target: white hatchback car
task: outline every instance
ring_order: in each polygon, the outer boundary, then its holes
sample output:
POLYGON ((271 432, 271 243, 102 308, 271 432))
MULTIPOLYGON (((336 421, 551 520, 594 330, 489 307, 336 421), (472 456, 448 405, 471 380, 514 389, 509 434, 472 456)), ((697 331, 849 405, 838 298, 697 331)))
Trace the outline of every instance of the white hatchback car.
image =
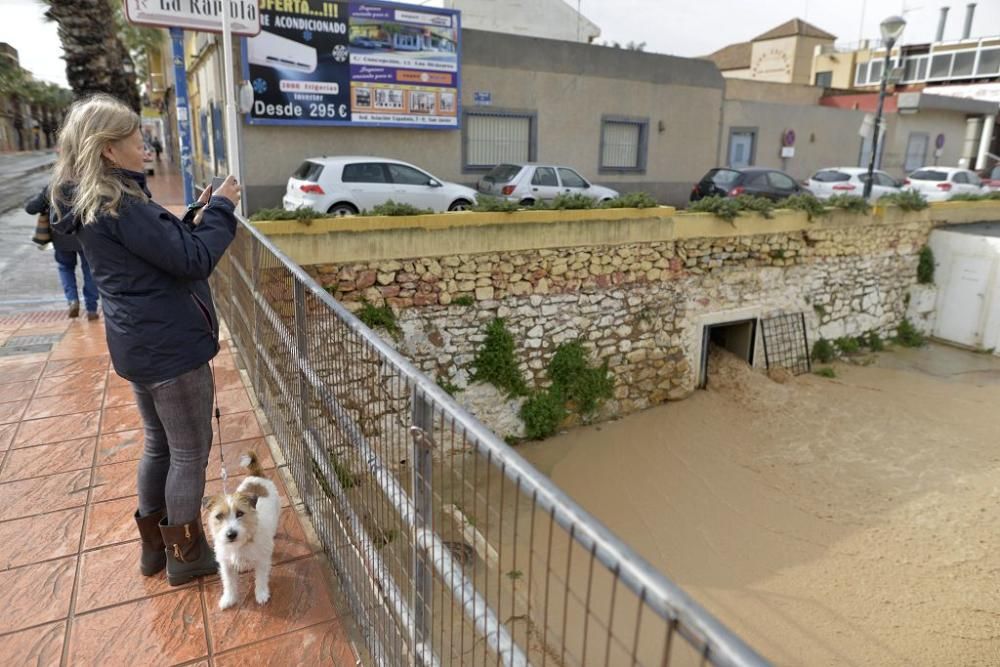
POLYGON ((359 157, 346 156, 310 158, 303 162, 288 181, 282 207, 287 210, 310 208, 317 211, 345 215, 352 215, 390 200, 440 212, 466 210, 476 204, 476 192, 468 187, 442 181, 413 165, 399 161, 375 157, 359 157))
POLYGON ((988 192, 983 186, 981 179, 976 173, 967 169, 935 166, 921 168, 911 173, 904 182, 904 189, 920 192, 928 201, 945 201, 958 194, 984 194, 988 192))
MULTIPOLYGON (((820 200, 826 200, 832 196, 840 194, 858 196, 862 196, 867 178, 867 169, 856 167, 834 167, 819 170, 810 178, 806 184, 810 191, 820 200)), ((886 195, 901 191, 901 184, 884 172, 876 170, 873 174, 873 183, 869 201, 876 201, 886 195)))
POLYGON ((531 205, 540 200, 550 201, 560 194, 582 194, 598 202, 614 199, 620 195, 617 191, 590 183, 575 170, 564 166, 527 163, 529 164, 499 164, 480 179, 476 189, 483 194, 503 198, 526 205, 531 205))

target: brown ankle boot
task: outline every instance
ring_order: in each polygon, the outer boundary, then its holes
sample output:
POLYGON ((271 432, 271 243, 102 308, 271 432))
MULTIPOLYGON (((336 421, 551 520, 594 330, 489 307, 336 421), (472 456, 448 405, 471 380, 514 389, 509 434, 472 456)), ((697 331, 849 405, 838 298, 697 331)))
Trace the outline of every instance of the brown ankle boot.
POLYGON ((169 518, 165 517, 158 524, 165 545, 167 578, 171 586, 182 585, 197 577, 216 573, 218 568, 213 552, 203 533, 200 520, 178 525, 170 525, 166 523, 169 518))
POLYGON ((162 509, 144 517, 140 517, 138 510, 134 514, 135 521, 141 538, 141 545, 142 551, 140 565, 140 570, 143 575, 148 577, 156 574, 163 570, 166 565, 165 545, 158 525, 165 515, 162 509))

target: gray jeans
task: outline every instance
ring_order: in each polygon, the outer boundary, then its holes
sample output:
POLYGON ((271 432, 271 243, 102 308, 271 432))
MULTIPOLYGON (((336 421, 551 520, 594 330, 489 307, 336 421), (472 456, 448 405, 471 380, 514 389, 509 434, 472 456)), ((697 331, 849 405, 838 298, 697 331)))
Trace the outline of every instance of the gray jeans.
POLYGON ((205 487, 205 473, 213 438, 212 423, 214 388, 211 368, 207 365, 166 381, 145 384, 131 383, 144 424, 145 437, 144 450, 138 469, 138 498, 140 515, 145 516, 166 507, 168 524, 179 525, 198 520, 205 487))

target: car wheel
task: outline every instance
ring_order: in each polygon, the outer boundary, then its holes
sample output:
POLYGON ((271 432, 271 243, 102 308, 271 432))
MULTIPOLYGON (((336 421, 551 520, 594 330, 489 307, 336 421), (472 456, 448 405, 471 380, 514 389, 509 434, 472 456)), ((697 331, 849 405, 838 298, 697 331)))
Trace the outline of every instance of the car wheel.
POLYGON ((339 217, 343 217, 349 215, 358 215, 358 209, 349 203, 338 203, 328 208, 328 213, 339 217))
POLYGON ((459 199, 451 204, 448 210, 451 212, 460 211, 464 211, 468 210, 472 207, 472 203, 467 200, 463 199, 459 199))
POLYGON ((524 199, 519 202, 520 205, 526 207, 531 207, 535 205, 535 200, 528 198, 524 199))

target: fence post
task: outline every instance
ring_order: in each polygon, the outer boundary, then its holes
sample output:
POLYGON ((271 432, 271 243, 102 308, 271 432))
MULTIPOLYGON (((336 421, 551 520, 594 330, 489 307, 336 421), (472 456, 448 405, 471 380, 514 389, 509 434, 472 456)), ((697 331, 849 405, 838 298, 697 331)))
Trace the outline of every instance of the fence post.
MULTIPOLYGON (((303 433, 314 433, 311 425, 310 412, 313 404, 311 386, 299 361, 308 359, 307 315, 305 289, 303 284, 293 277, 294 318, 296 374, 298 381, 300 422, 303 433)), ((304 443, 304 438, 298 437, 299 461, 292 462, 300 469, 292 473, 300 487, 299 491, 308 511, 312 514, 315 509, 313 475, 319 462, 314 462, 304 443)))
MULTIPOLYGON (((414 533, 418 534, 425 529, 433 531, 432 444, 434 415, 433 404, 415 385, 412 391, 412 422, 413 450, 412 483, 415 512, 414 533)), ((415 654, 422 665, 432 664, 432 609, 433 568, 428 564, 429 554, 422 551, 418 544, 418 540, 414 540, 413 552, 414 594, 415 654)))
MULTIPOLYGON (((250 265, 246 271, 251 281, 249 288, 251 295, 261 289, 261 256, 262 245, 259 240, 255 239, 251 246, 250 259, 250 265)), ((250 345, 252 361, 252 371, 251 380, 259 399, 263 399, 260 369, 260 360, 258 356, 256 345, 250 345)), ((263 316, 256 299, 252 299, 253 309, 253 323, 251 335, 251 341, 255 343, 259 340, 258 335, 260 318, 263 316)))

